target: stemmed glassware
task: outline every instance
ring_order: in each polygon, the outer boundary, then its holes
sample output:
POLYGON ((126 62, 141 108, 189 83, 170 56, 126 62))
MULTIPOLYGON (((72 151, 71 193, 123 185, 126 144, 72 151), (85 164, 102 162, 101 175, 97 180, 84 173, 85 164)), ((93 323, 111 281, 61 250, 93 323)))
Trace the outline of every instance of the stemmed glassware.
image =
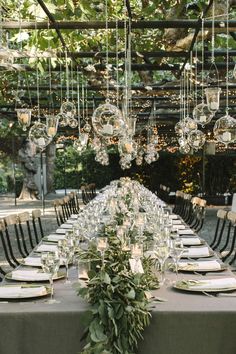
POLYGON ((161 277, 159 282, 161 286, 162 285, 163 285, 165 281, 165 262, 167 259, 169 255, 169 240, 160 240, 160 242, 155 245, 155 247, 154 251, 157 258, 160 264, 160 269, 161 277))
POLYGON ((108 241, 107 237, 98 237, 97 240, 97 250, 100 252, 102 260, 102 268, 104 268, 104 260, 105 252, 108 246, 108 241))
POLYGON ((179 238, 178 238, 171 240, 170 249, 170 255, 173 260, 175 264, 176 279, 178 280, 178 263, 184 251, 183 241, 179 238))
POLYGON ((54 291, 53 282, 53 278, 57 273, 60 266, 60 258, 58 252, 45 252, 47 253, 42 253, 41 257, 41 261, 42 269, 45 273, 49 273, 49 280, 51 288, 51 299, 46 302, 50 304, 56 303, 60 302, 54 299, 53 298, 54 291))
POLYGON ((143 245, 140 243, 134 243, 136 244, 131 244, 130 247, 131 253, 131 257, 135 260, 134 269, 133 269, 135 273, 138 272, 139 272, 139 261, 143 254, 143 245))
POLYGON ((66 279, 65 283, 70 283, 69 276, 69 264, 70 262, 73 258, 75 250, 75 243, 74 239, 70 238, 66 239, 60 240, 58 242, 58 251, 60 255, 64 260, 64 262, 66 269, 66 279))

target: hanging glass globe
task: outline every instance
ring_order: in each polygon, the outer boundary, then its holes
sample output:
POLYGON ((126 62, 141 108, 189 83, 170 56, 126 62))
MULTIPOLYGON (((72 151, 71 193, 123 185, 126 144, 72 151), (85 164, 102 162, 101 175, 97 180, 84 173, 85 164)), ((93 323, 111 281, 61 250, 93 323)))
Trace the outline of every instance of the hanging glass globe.
POLYGON ((220 96, 221 88, 215 87, 210 87, 205 89, 206 98, 207 102, 207 107, 208 105, 209 110, 215 111, 219 109, 220 101, 220 96))
POLYGON ((187 144, 183 146, 180 146, 179 148, 179 152, 183 154, 185 154, 189 153, 191 149, 189 145, 187 144))
POLYGON ((188 144, 194 149, 200 149, 205 143, 206 139, 205 135, 202 131, 198 130, 196 130, 191 132, 190 132, 188 136, 188 144))
POLYGON ((92 129, 90 124, 89 124, 87 121, 83 127, 83 131, 87 133, 89 133, 91 130, 92 129))
POLYGON ((179 138, 178 141, 179 145, 182 146, 186 146, 184 145, 188 144, 187 138, 183 136, 179 138))
POLYGON ((58 121, 58 123, 60 127, 64 127, 68 125, 68 118, 60 113, 57 115, 58 121))
POLYGON ((73 118, 72 118, 68 120, 68 125, 72 128, 74 129, 75 128, 78 126, 78 122, 77 119, 73 118))
POLYGON ((182 124, 184 128, 184 131, 187 133, 192 130, 196 130, 197 128, 197 124, 192 118, 188 117, 187 117, 183 119, 182 124))
POLYGON ((177 135, 182 135, 183 133, 183 128, 182 121, 180 121, 176 123, 175 128, 174 128, 177 135))
POLYGON ((216 121, 214 126, 213 131, 215 137, 219 142, 223 143, 227 146, 230 143, 232 143, 236 141, 236 119, 226 114, 226 115, 220 118, 216 121))
POLYGON ((111 104, 107 101, 106 103, 101 105, 97 107, 93 113, 92 118, 92 124, 95 131, 98 135, 106 137, 121 136, 126 126, 123 118, 122 113, 117 107, 111 104))
POLYGON ((60 110, 61 114, 66 116, 68 118, 73 118, 76 114, 76 108, 74 104, 74 103, 67 101, 65 102, 61 105, 61 106, 60 110))
POLYGON ((214 112, 208 108, 208 105, 204 103, 203 103, 196 105, 193 111, 193 118, 196 123, 199 124, 204 127, 207 124, 211 121, 215 114, 215 112, 214 112))
POLYGON ((34 123, 34 125, 30 128, 29 133, 29 138, 31 142, 35 144, 38 148, 42 150, 48 145, 49 145, 52 140, 52 137, 47 134, 47 125, 42 123, 39 121, 38 121, 34 123))

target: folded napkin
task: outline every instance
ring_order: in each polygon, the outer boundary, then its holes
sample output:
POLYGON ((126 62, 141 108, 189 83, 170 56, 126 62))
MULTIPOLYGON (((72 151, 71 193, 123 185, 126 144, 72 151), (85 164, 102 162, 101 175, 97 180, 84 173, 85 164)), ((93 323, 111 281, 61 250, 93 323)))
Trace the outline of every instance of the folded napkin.
POLYGON ((186 229, 184 230, 180 230, 179 233, 181 235, 195 235, 194 231, 190 229, 186 229))
POLYGON ((184 250, 183 256, 192 257, 200 257, 209 256, 209 248, 206 246, 202 247, 192 247, 184 250))
POLYGON ((221 267, 220 263, 216 260, 211 260, 207 261, 187 261, 180 261, 178 264, 178 268, 181 270, 188 270, 199 271, 204 270, 208 271, 213 270, 220 270, 221 268, 221 267))
POLYGON ((178 215, 174 214, 170 214, 169 217, 170 219, 175 220, 179 218, 178 215))
POLYGON ((214 289, 218 290, 219 289, 236 288, 236 278, 230 277, 232 278, 221 278, 204 280, 200 280, 199 283, 193 283, 191 286, 188 282, 188 288, 191 289, 196 289, 200 290, 202 289, 205 291, 210 290, 214 290, 214 289))
POLYGON ((202 242, 199 237, 181 237, 181 239, 183 243, 183 245, 187 246, 194 245, 200 245, 202 242))
POLYGON ((47 292, 45 286, 35 287, 31 287, 11 286, 1 286, 0 289, 0 298, 18 298, 23 297, 21 298, 27 297, 31 297, 45 295, 47 292))
POLYGON ((54 252, 58 250, 58 249, 57 245, 41 244, 36 248, 36 252, 54 252))
POLYGON ((173 225, 173 230, 182 230, 186 229, 186 226, 182 224, 177 224, 179 225, 173 225))
POLYGON ((24 265, 31 266, 40 267, 41 265, 41 257, 31 257, 29 256, 25 258, 24 261, 24 265))
POLYGON ((63 223, 65 224, 61 224, 60 227, 61 228, 68 229, 72 229, 73 225, 70 223, 63 223))
POLYGON ((42 281, 49 280, 50 275, 49 273, 39 272, 39 271, 34 269, 32 270, 24 270, 18 269, 11 272, 12 275, 12 279, 16 280, 29 281, 42 281))
POLYGON ((63 234, 51 234, 47 236, 47 240, 49 241, 58 242, 60 240, 61 240, 65 239, 65 235, 63 234))
POLYGON ((56 233, 63 234, 65 234, 68 230, 69 229, 62 228, 58 228, 56 231, 56 233))
POLYGON ((178 225, 182 225, 182 221, 179 219, 172 219, 172 223, 174 226, 178 225))
POLYGON ((73 214, 69 217, 72 219, 77 219, 78 218, 78 214, 73 214))

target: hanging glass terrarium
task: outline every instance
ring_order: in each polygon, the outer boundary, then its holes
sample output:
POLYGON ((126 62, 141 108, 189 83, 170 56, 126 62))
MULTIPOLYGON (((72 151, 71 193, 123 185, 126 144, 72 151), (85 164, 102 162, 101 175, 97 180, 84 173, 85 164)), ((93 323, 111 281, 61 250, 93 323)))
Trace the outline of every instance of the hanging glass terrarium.
POLYGON ((58 126, 58 118, 57 116, 49 115, 47 117, 46 115, 47 128, 47 132, 48 136, 53 137, 56 135, 58 126))
POLYGON ((29 133, 29 138, 38 148, 42 150, 48 145, 49 145, 52 140, 52 137, 47 134, 47 125, 42 123, 39 121, 38 121, 34 123, 34 125, 30 128, 29 133))
POLYGON ((136 159, 138 146, 137 143, 131 138, 133 137, 128 137, 119 141, 118 146, 118 148, 120 156, 125 155, 130 155, 132 161, 135 157, 136 159))
POLYGON ((58 121, 58 123, 60 127, 66 127, 68 124, 68 118, 64 115, 60 113, 57 115, 58 121))
POLYGON ((183 146, 180 146, 179 148, 179 152, 183 154, 185 154, 189 153, 191 149, 189 145, 187 144, 183 146))
POLYGON ((111 137, 118 136, 122 135, 123 132, 125 127, 125 123, 123 119, 122 112, 115 106, 109 103, 107 99, 106 103, 98 106, 93 113, 92 118, 92 124, 95 131, 98 135, 105 137, 111 137))
POLYGON ((210 88, 206 88, 205 91, 207 103, 208 109, 212 111, 215 111, 219 109, 220 101, 220 96, 221 88, 217 87, 208 87, 210 88))
POLYGON ((75 140, 73 145, 77 152, 81 152, 85 150, 87 147, 88 139, 89 135, 86 133, 81 133, 78 139, 75 140))
POLYGON ((215 114, 212 110, 210 110, 208 105, 203 102, 200 104, 196 105, 193 111, 193 118, 196 123, 202 125, 200 126, 204 126, 207 124, 211 121, 215 114))
POLYGON ((198 130, 194 130, 196 131, 191 131, 188 136, 188 144, 194 149, 198 149, 202 148, 205 143, 206 139, 205 135, 202 131, 198 130))
POLYGON ((72 119, 68 119, 68 123, 69 127, 73 128, 73 129, 77 128, 78 124, 78 122, 76 118, 70 118, 72 119))
POLYGON ((225 144, 226 146, 230 143, 232 143, 236 141, 236 119, 228 115, 228 112, 227 114, 216 121, 213 130, 215 138, 220 142, 225 144))
POLYGON ((31 118, 32 110, 27 108, 18 108, 20 109, 16 109, 17 115, 18 120, 19 124, 23 129, 25 132, 27 129, 27 127, 29 127, 31 122, 31 118))
POLYGON ((67 118, 69 119, 74 118, 74 117, 76 114, 76 108, 73 102, 65 101, 67 102, 65 102, 61 105, 60 112, 63 115, 67 118))

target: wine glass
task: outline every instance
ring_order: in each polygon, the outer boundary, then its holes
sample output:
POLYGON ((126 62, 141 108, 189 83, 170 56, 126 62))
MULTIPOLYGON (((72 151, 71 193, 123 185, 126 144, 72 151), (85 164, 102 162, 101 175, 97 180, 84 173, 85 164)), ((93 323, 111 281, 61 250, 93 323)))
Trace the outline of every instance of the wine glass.
POLYGON ((97 240, 97 250, 100 252, 102 260, 102 269, 104 266, 104 260, 105 252, 108 246, 108 242, 107 237, 98 237, 97 240))
POLYGON ((47 253, 42 253, 41 257, 41 261, 42 269, 45 273, 49 273, 49 280, 51 288, 51 295, 50 300, 49 300, 46 302, 50 304, 56 303, 60 302, 54 299, 53 298, 54 292, 53 281, 53 277, 57 274, 60 264, 60 258, 58 252, 45 252, 47 253))
POLYGON ((143 245, 139 243, 134 243, 136 244, 131 244, 130 247, 131 252, 131 256, 135 261, 134 269, 134 273, 138 273, 139 271, 139 261, 143 254, 143 245))
POLYGON ((165 262, 169 255, 169 244, 168 240, 161 240, 160 242, 156 244, 155 249, 155 254, 160 264, 160 269, 161 277, 159 282, 161 286, 162 285, 163 285, 165 281, 165 262))
POLYGON ((66 279, 65 283, 70 283, 69 276, 69 264, 74 254, 74 243, 73 239, 64 239, 58 241, 58 251, 60 255, 64 260, 64 262, 66 269, 66 279))
POLYGON ((172 259, 173 259, 175 264, 176 280, 178 280, 178 263, 184 251, 183 241, 179 238, 175 239, 174 238, 171 242, 170 249, 170 255, 172 259))

